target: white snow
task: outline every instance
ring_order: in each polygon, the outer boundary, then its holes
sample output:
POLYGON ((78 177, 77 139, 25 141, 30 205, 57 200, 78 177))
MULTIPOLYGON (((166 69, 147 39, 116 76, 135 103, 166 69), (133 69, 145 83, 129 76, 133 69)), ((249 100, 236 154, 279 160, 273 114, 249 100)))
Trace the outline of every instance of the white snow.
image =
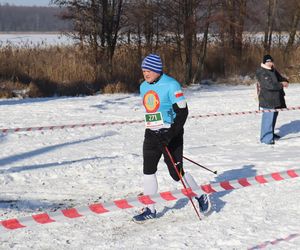
POLYGON ((74 43, 71 38, 63 34, 57 33, 37 33, 31 32, 33 33, 27 32, 23 33, 19 32, 14 32, 10 33, 1 33, 0 36, 0 47, 3 46, 10 46, 14 47, 25 48, 30 47, 31 48, 39 46, 39 47, 58 46, 63 46, 70 45, 74 44, 74 43))
MULTIPOLYGON (((62 223, 58 222, 10 231, 0 235, 0 249, 247 249, 269 242, 300 233, 299 178, 281 181, 213 194, 214 212, 200 222, 187 199, 157 205, 158 218, 141 225, 131 222, 131 218, 139 208, 113 212, 102 215, 93 214, 76 219, 67 219, 62 223)), ((119 199, 135 197, 142 191, 142 147, 144 128, 141 123, 33 132, 20 132, 0 136, 1 149, 0 156, 0 220, 22 217, 69 207, 83 206, 96 202, 107 202, 119 199)), ((184 155, 201 164, 218 172, 217 176, 185 161, 185 169, 195 177, 199 185, 219 181, 229 180, 287 170, 300 168, 300 110, 281 112, 278 117, 277 132, 283 137, 273 146, 259 144, 260 114, 188 119, 185 128, 185 144, 184 155)), ((136 94, 114 94, 71 98, 63 97, 59 98, 21 99, 0 100, 0 128, 29 127, 88 123, 110 121, 143 119, 143 110, 140 97, 136 94)), ((250 86, 192 86, 185 90, 191 115, 237 111, 256 110, 257 104, 254 98, 254 88, 250 86)), ((173 182, 162 160, 158 172, 159 191, 170 191, 182 188, 180 183, 173 182)), ((288 240, 283 240, 274 245, 268 243, 265 249, 300 249, 300 235, 288 240)), ((286 99, 288 106, 300 106, 300 85, 291 85, 286 91, 286 99)))

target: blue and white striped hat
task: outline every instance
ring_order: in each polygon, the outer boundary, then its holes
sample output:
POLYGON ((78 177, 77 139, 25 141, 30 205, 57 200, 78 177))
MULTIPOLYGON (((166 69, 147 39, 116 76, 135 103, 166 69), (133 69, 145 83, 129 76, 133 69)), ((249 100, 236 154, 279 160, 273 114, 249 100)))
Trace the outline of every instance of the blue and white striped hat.
POLYGON ((149 54, 149 55, 145 57, 141 65, 142 69, 146 69, 157 73, 160 74, 162 73, 163 69, 163 67, 161 59, 159 55, 153 54, 149 54))

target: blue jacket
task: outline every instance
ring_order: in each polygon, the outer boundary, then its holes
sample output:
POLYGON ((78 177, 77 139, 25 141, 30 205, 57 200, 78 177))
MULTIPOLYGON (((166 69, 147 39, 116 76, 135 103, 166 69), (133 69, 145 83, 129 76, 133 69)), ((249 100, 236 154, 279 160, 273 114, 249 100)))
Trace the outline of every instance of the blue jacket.
POLYGON ((149 83, 145 81, 140 85, 140 94, 143 100, 143 104, 147 113, 151 113, 160 112, 162 113, 164 123, 169 124, 173 124, 176 117, 176 113, 174 110, 174 104, 183 100, 185 100, 180 84, 173 78, 165 74, 163 74, 158 80, 157 82, 153 83, 149 83))

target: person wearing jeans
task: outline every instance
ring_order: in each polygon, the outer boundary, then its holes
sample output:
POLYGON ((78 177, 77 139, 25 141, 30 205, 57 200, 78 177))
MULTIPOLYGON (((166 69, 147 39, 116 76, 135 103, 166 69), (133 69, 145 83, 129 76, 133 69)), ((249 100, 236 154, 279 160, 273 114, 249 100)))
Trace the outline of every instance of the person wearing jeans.
MULTIPOLYGON (((261 66, 256 72, 256 76, 258 81, 259 89, 258 95, 259 103, 260 110, 269 110, 281 108, 286 108, 284 87, 288 87, 288 80, 281 75, 274 67, 274 61, 271 55, 265 55, 261 64, 261 66)), ((260 142, 267 144, 274 144, 276 139, 280 139, 280 136, 274 133, 276 123, 278 115, 277 111, 272 112, 263 112, 262 116, 261 125, 260 142)))
MULTIPOLYGON (((263 112, 262 117, 261 129, 260 140, 262 143, 269 144, 274 144, 275 139, 279 139, 279 136, 274 133, 275 126, 278 114, 277 110, 276 112, 263 112)), ((264 108, 260 107, 260 110, 269 110, 268 108, 264 108)))

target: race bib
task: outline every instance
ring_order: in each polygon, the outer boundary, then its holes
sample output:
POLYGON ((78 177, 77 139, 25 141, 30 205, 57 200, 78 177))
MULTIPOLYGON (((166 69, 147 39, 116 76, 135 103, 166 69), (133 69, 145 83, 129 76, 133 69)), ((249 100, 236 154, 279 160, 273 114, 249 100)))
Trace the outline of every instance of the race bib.
POLYGON ((146 128, 153 129, 157 129, 162 128, 164 124, 163 119, 162 113, 160 112, 156 112, 158 113, 149 113, 145 114, 145 124, 146 128))

